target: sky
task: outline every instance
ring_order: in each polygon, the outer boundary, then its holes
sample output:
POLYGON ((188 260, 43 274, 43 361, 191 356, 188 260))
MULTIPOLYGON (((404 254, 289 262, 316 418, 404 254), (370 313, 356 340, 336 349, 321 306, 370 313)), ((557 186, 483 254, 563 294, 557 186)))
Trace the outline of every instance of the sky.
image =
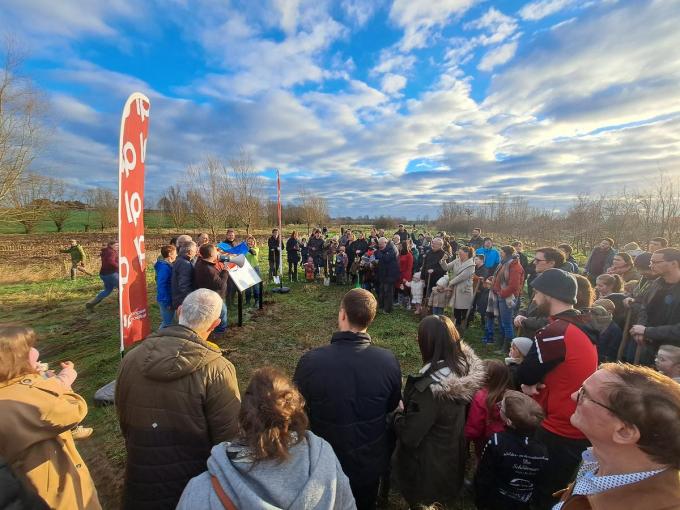
POLYGON ((32 169, 66 179, 73 191, 95 186, 117 187, 120 117, 127 95, 139 90, 150 98, 151 108, 146 164, 146 202, 158 200, 168 185, 185 181, 186 167, 213 155, 225 161, 247 150, 273 197, 274 169, 281 170, 284 201, 293 201, 301 188, 326 197, 332 216, 395 215, 411 218, 435 218, 443 201, 479 202, 499 194, 527 197, 532 205, 564 211, 578 193, 600 194, 651 186, 663 175, 680 176, 680 0, 541 0, 509 1, 459 0, 146 0, 3 0, 0 4, 0 27, 17 41, 27 56, 22 72, 42 90, 50 105, 50 136, 32 169))

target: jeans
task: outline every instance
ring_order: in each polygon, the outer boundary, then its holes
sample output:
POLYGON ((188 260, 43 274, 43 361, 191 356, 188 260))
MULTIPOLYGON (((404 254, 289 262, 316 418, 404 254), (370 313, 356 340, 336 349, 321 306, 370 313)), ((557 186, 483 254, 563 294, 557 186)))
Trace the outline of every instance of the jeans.
MULTIPOLYGON (((508 306, 504 298, 497 297, 496 306, 498 310, 498 316, 499 328, 502 335, 499 341, 499 347, 504 347, 504 343, 511 341, 514 337, 513 320, 513 307, 508 306)), ((484 341, 486 343, 492 343, 494 340, 494 330, 496 319, 493 315, 489 315, 486 319, 484 341)))
MULTIPOLYGON (((252 296, 254 297, 255 303, 259 303, 259 292, 260 284, 258 283, 253 286, 245 290, 245 303, 249 305, 252 296)), ((255 267, 255 272, 260 275, 259 267, 255 267)))
POLYGON ((228 324, 228 320, 227 313, 228 315, 227 306, 223 300, 222 305, 222 309, 219 318, 221 323, 215 328, 214 333, 223 333, 227 328, 228 324))
POLYGON ((94 301, 97 303, 99 302, 109 295, 112 291, 118 287, 118 273, 113 273, 105 275, 100 274, 100 278, 101 278, 104 284, 104 288, 101 292, 97 294, 94 301))
POLYGON ((158 303, 159 307, 161 316, 161 323, 159 329, 172 325, 173 323, 175 312, 170 305, 166 305, 160 302, 158 303))
POLYGON ((444 308, 442 307, 432 307, 432 315, 443 315, 444 313, 444 308))

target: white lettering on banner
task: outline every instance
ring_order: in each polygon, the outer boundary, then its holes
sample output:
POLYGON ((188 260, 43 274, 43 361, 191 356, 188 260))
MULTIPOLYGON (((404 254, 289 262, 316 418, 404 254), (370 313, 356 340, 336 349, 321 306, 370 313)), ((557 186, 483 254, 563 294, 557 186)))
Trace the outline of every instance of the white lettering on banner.
POLYGON ((144 234, 134 238, 134 244, 139 262, 140 267, 143 272, 145 269, 145 252, 143 247, 144 239, 144 234))
POLYGON ((123 314, 123 325, 125 329, 129 329, 131 326, 133 321, 145 319, 147 317, 147 313, 146 309, 138 309, 130 314, 123 314))
POLYGON ((141 98, 137 98, 135 102, 136 103, 136 107, 137 113, 140 117, 143 123, 145 119, 149 117, 149 108, 144 106, 144 102, 141 98))
POLYGON ((129 272, 129 264, 126 256, 119 256, 119 277, 121 286, 125 286, 128 282, 129 272))
POLYGON ((140 160, 143 165, 145 162, 146 149, 146 145, 147 139, 144 139, 143 133, 141 131, 140 134, 140 148, 141 156, 140 160))
POLYGON ((135 227, 137 226, 137 219, 141 216, 142 212, 142 202, 140 197, 138 193, 134 192, 130 198, 126 190, 124 194, 126 212, 128 223, 134 223, 135 227))
POLYGON ((132 142, 127 141, 124 146, 122 150, 123 168, 126 178, 130 176, 129 175, 130 171, 135 169, 137 160, 135 148, 132 142), (128 159, 128 153, 131 153, 131 159, 128 159))

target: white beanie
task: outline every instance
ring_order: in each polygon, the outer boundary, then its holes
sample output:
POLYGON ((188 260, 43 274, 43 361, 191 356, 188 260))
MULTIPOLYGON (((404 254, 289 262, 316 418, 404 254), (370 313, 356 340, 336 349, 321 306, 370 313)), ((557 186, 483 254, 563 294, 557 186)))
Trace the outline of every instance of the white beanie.
POLYGON ((517 337, 512 340, 512 344, 518 349, 523 356, 526 356, 534 343, 533 340, 527 337, 517 337))
POLYGON ((443 276, 437 280, 436 285, 442 287, 448 286, 449 280, 448 276, 443 276))
POLYGON ((420 280, 421 278, 421 273, 419 272, 415 272, 413 275, 413 279, 420 280))

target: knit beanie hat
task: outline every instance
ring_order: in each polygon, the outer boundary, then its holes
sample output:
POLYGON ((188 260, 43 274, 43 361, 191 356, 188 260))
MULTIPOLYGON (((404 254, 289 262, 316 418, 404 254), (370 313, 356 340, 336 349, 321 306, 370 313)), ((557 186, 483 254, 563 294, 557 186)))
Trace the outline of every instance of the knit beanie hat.
POLYGON ((443 287, 447 286, 449 282, 449 278, 447 276, 443 276, 437 280, 436 285, 442 287, 443 287))
POLYGON ((650 252, 644 252, 636 256, 634 262, 634 267, 645 270, 648 270, 650 267, 650 263, 652 255, 650 252))
POLYGON ((526 356, 531 348, 534 342, 530 338, 526 337, 517 337, 512 340, 512 345, 516 347, 523 356, 526 356))
POLYGON ((577 284, 575 277, 562 269, 552 268, 545 271, 535 278, 531 284, 534 289, 546 295, 554 298, 562 302, 567 303, 576 304, 577 284))

